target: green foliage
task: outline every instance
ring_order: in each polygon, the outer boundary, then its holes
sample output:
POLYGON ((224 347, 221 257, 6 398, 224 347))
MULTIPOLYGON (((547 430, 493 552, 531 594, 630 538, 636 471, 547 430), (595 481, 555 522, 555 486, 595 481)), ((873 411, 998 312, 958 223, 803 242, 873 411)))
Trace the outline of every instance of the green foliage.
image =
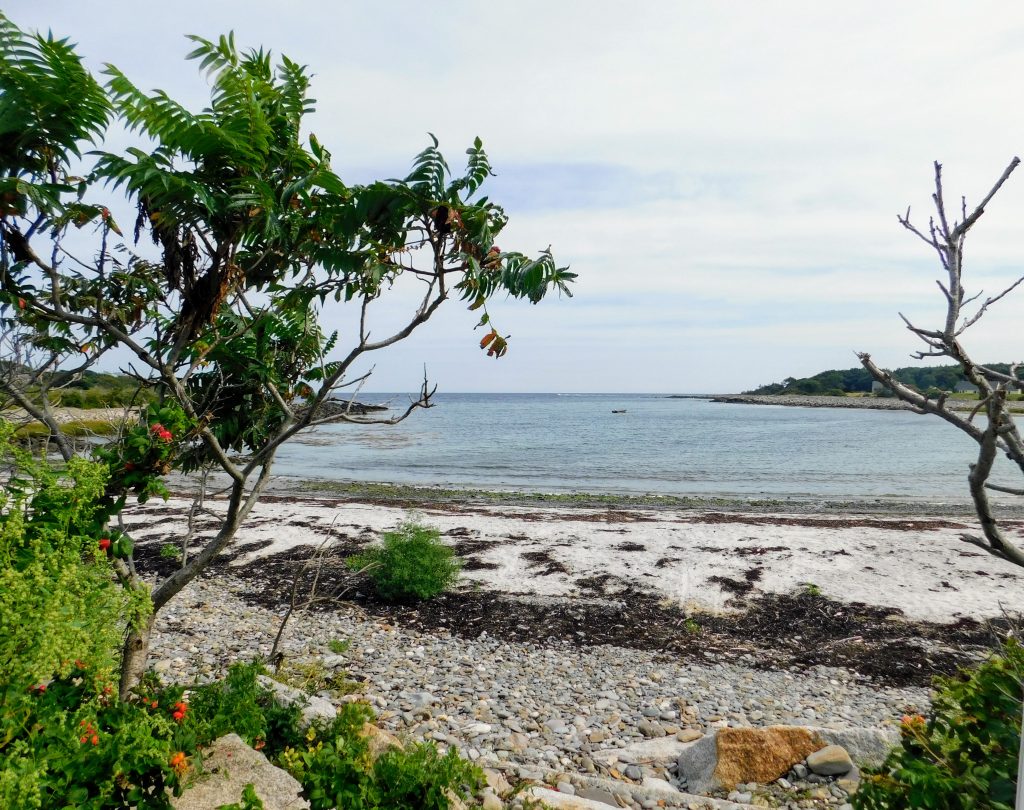
POLYGON ((310 728, 305 747, 286 750, 281 759, 282 764, 303 786, 303 792, 314 810, 329 810, 334 807, 359 808, 367 807, 366 799, 373 766, 368 743, 362 733, 363 725, 373 719, 373 713, 365 703, 349 703, 343 705, 334 721, 327 729, 310 728))
POLYGON ((182 556, 181 548, 175 544, 169 543, 165 543, 160 547, 159 555, 161 558, 179 561, 182 556))
POLYGON ((82 65, 67 39, 57 40, 51 35, 26 35, 0 13, 0 211, 4 215, 23 215, 34 209, 48 219, 60 211, 60 196, 75 190, 73 183, 81 178, 70 178, 61 170, 74 157, 80 156, 80 144, 103 133, 110 119, 110 104, 99 85, 82 65))
POLYGON ((1024 680, 1024 648, 1012 637, 1000 652, 982 664, 954 678, 939 679, 930 717, 904 716, 901 728, 901 746, 894 750, 878 773, 869 774, 852 801, 857 810, 897 810, 921 808, 1013 810, 1016 785, 1017 759, 1021 733, 1022 687, 1024 680))
POLYGON ((142 619, 148 608, 145 591, 122 590, 112 578, 116 542, 102 546, 107 511, 105 466, 77 458, 58 471, 10 445, 11 427, 0 420, 0 457, 8 474, 0 493, 0 807, 126 807, 145 800, 150 807, 167 807, 165 789, 179 786, 179 775, 169 763, 176 729, 169 716, 117 700, 113 681, 114 653, 129 622, 142 619))
POLYGON ((143 413, 137 423, 123 432, 118 442, 98 448, 95 454, 109 465, 111 473, 110 494, 118 497, 117 508, 124 506, 127 491, 134 492, 142 504, 155 495, 165 499, 170 495, 161 478, 172 470, 178 457, 189 447, 188 441, 193 435, 192 424, 178 404, 172 401, 161 405, 151 404, 143 413))
POLYGON ((452 549, 440 542, 438 530, 412 522, 406 522, 395 531, 384 533, 381 545, 349 558, 347 564, 351 570, 369 569, 368 573, 378 592, 383 598, 396 601, 429 599, 452 587, 457 581, 461 565, 452 549))
POLYGON ((69 672, 72 660, 86 661, 91 667, 110 668, 113 663, 111 653, 124 630, 129 599, 112 580, 111 564, 99 546, 107 513, 102 505, 107 473, 102 465, 76 458, 60 472, 11 445, 12 427, 0 419, 0 460, 9 475, 0 490, 0 678, 4 719, 24 711, 28 688, 69 672))
MULTIPOLYGON (((229 733, 236 733, 250 745, 258 747, 271 757, 301 743, 302 735, 299 729, 301 710, 297 705, 283 706, 275 702, 273 693, 257 682, 257 676, 265 672, 259 663, 239 664, 231 666, 224 680, 197 687, 190 693, 189 708, 181 724, 180 748, 191 751, 229 733)), ((165 703, 178 697, 172 692, 165 692, 160 700, 165 703)))
MULTIPOLYGON (((844 370, 829 370, 807 378, 786 378, 783 382, 762 386, 745 393, 760 394, 841 395, 845 393, 871 392, 873 379, 865 368, 858 367, 844 370)), ((894 378, 922 392, 931 389, 937 392, 951 392, 959 382, 966 381, 959 365, 945 366, 905 367, 892 371, 894 378)), ((995 363, 985 366, 1003 373, 1008 373, 1009 365, 1005 363, 995 363)))
POLYGON ((304 749, 287 750, 282 757, 282 763, 301 783, 313 810, 328 810, 335 807, 356 810, 445 810, 451 806, 451 796, 467 798, 484 786, 483 773, 476 767, 459 757, 454 748, 442 757, 433 744, 416 745, 406 749, 389 748, 374 761, 362 728, 374 717, 367 704, 349 703, 342 706, 335 721, 326 728, 311 728, 304 749))
POLYGON ((407 808, 411 810, 447 810, 451 805, 450 794, 465 797, 484 786, 483 773, 470 763, 460 758, 453 747, 442 757, 433 744, 420 744, 406 751, 391 748, 383 753, 374 765, 374 789, 371 794, 375 803, 370 805, 382 808, 407 808))
POLYGON ((228 805, 222 805, 217 810, 264 810, 264 805, 256 793, 254 785, 250 783, 243 788, 242 802, 228 805))
POLYGON ((328 648, 332 653, 340 655, 346 653, 350 649, 351 643, 351 639, 331 639, 328 643, 328 648))
POLYGON ((83 663, 52 679, 44 689, 33 689, 34 705, 14 719, 4 707, 4 745, 0 747, 0 807, 64 808, 70 806, 86 808, 170 807, 166 789, 179 793, 182 772, 172 766, 176 725, 166 712, 148 710, 136 704, 118 701, 108 673, 93 671, 83 663))

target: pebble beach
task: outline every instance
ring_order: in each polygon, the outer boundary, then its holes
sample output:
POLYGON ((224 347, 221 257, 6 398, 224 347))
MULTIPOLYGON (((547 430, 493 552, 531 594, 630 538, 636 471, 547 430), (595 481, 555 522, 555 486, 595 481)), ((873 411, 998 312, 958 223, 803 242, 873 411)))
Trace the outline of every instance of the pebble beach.
MULTIPOLYGON (((1004 610, 1020 609, 1021 573, 958 540, 970 518, 779 515, 662 511, 421 504, 415 517, 439 530, 468 563, 446 619, 412 609, 388 613, 357 590, 349 601, 292 616, 283 640, 284 667, 317 674, 328 700, 369 699, 383 728, 409 740, 430 740, 508 776, 584 791, 588 778, 614 778, 631 766, 636 785, 652 779, 678 793, 678 804, 635 793, 629 806, 687 806, 685 786, 668 764, 676 748, 723 727, 763 727, 777 724, 837 728, 894 729, 902 715, 926 712, 929 702, 928 676, 885 678, 883 657, 873 670, 808 662, 831 659, 800 656, 833 645, 809 634, 803 650, 799 622, 789 629, 785 657, 772 659, 773 636, 757 647, 715 642, 714 616, 730 622, 763 599, 783 599, 812 579, 826 612, 850 603, 894 626, 905 627, 898 647, 926 659, 937 649, 963 647, 958 636, 944 637, 940 629, 995 618, 1004 610), (637 643, 628 605, 617 612, 586 612, 585 607, 646 600, 658 610, 688 609, 710 628, 682 646, 637 643), (547 630, 533 619, 473 629, 471 612, 483 612, 486 597, 499 598, 502 611, 519 603, 543 610, 580 609, 580 633, 547 630), (662 577, 669 545, 687 574, 662 577), (737 595, 731 584, 753 569, 751 592, 737 595), (644 762, 636 746, 655 745, 660 754, 644 762), (915 577, 898 575, 913 563, 915 577), (599 633, 599 621, 617 622, 599 633), (605 590, 593 592, 595 577, 605 590)), ((408 517, 410 510, 398 506, 310 499, 275 498, 257 508, 225 563, 189 586, 158 618, 150 660, 165 679, 185 683, 218 678, 231 663, 268 655, 285 610, 286 565, 331 536, 343 548, 360 548, 408 517)), ((130 525, 144 553, 177 534, 185 501, 131 514, 130 525)), ((845 794, 821 788, 815 802, 791 807, 843 806, 845 794)), ((842 645, 865 646, 865 639, 836 639, 842 645)))

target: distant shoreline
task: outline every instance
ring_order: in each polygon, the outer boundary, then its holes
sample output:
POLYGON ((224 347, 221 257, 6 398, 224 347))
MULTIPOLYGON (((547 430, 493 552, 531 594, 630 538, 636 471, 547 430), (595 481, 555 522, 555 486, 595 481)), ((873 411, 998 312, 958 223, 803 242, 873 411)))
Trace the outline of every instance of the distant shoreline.
MULTIPOLYGON (((739 404, 771 405, 792 407, 865 409, 882 410, 912 410, 911 406, 895 398, 822 396, 812 395, 783 395, 729 394, 704 397, 672 397, 676 398, 700 398, 719 403, 739 404)), ((971 411, 979 404, 977 400, 950 400, 945 403, 950 410, 971 411)))

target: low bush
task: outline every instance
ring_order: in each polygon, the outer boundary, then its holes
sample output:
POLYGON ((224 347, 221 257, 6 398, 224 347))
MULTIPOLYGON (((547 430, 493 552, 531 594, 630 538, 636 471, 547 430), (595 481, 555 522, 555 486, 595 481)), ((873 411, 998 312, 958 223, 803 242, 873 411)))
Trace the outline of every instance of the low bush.
MULTIPOLYGON (((259 663, 232 666, 224 680, 187 690, 182 686, 163 687, 155 675, 147 674, 128 700, 120 700, 115 685, 116 651, 128 626, 149 616, 147 592, 121 589, 115 580, 114 563, 131 549, 129 538, 107 530, 109 467, 77 458, 57 471, 13 444, 13 428, 0 419, 0 595, 0 806, 30 810, 130 808, 169 808, 171 795, 179 795, 201 765, 200 748, 232 731, 295 774, 314 807, 447 809, 453 796, 466 797, 482 786, 482 773, 452 750, 442 757, 431 744, 390 751, 374 761, 361 730, 374 715, 367 704, 347 703, 332 723, 302 730, 300 708, 280 706, 256 678, 264 671, 259 663)), ((448 586, 458 573, 451 551, 438 542, 438 532, 409 525, 387 537, 381 557, 407 579, 412 567, 420 566, 412 592, 421 597, 428 582, 448 586)), ((255 810, 261 805, 252 791, 239 807, 255 810)))
POLYGON ((143 619, 150 611, 145 592, 124 590, 114 582, 113 560, 126 549, 126 539, 104 530, 107 467, 77 458, 58 471, 12 444, 12 427, 0 419, 0 459, 6 476, 0 490, 0 807, 37 808, 168 807, 167 790, 179 790, 186 757, 175 760, 178 726, 172 713, 151 704, 118 701, 114 682, 115 652, 129 623, 143 619))
POLYGON ((326 727, 310 727, 304 747, 285 751, 280 762, 301 784, 313 810, 344 808, 348 810, 446 810, 454 804, 452 797, 468 798, 480 790, 485 783, 482 771, 459 756, 454 747, 442 756, 433 744, 418 744, 406 749, 390 748, 373 761, 368 742, 362 732, 364 725, 374 718, 372 711, 367 704, 353 702, 342 706, 336 719, 326 727))
POLYGON ((1012 810, 1015 802, 1017 762, 1021 731, 1022 687, 1024 680, 1024 648, 1011 637, 999 652, 977 667, 963 672, 959 677, 939 679, 930 717, 905 716, 901 725, 901 742, 878 771, 868 774, 852 802, 856 810, 900 810, 918 808, 1012 810))
POLYGON ((405 522, 397 530, 383 534, 383 544, 347 559, 351 570, 366 569, 378 592, 384 599, 398 601, 430 599, 448 589, 457 582, 461 565, 453 550, 441 542, 438 530, 413 522, 405 522))

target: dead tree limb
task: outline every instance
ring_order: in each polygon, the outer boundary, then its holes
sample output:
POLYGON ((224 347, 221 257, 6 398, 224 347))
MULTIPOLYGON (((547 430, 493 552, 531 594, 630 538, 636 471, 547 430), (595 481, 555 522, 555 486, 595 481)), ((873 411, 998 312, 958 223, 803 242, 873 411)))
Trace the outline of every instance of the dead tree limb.
POLYGON ((912 223, 909 210, 896 218, 904 228, 930 246, 938 256, 945 278, 937 282, 946 303, 944 323, 938 328, 919 327, 901 314, 907 329, 926 346, 913 355, 919 359, 930 357, 947 357, 959 364, 966 379, 978 388, 981 401, 967 418, 947 408, 945 394, 934 400, 896 379, 888 372, 878 367, 867 353, 857 353, 862 364, 873 377, 918 413, 937 415, 971 437, 978 445, 978 459, 969 466, 968 487, 984 537, 965 535, 961 538, 1017 565, 1024 566, 1024 553, 1000 527, 988 496, 989 490, 1024 496, 1024 489, 991 483, 990 478, 998 454, 1003 453, 1024 476, 1024 444, 1008 402, 1010 392, 1024 390, 1015 365, 1005 374, 975 362, 961 341, 962 336, 1000 301, 1024 283, 1024 276, 1018 277, 999 292, 981 300, 982 291, 968 296, 962 283, 965 238, 982 215, 986 207, 1021 162, 1015 156, 980 203, 969 213, 965 199, 961 203, 961 219, 951 221, 947 212, 942 181, 942 165, 934 163, 935 190, 932 196, 935 212, 925 232, 912 223), (972 312, 966 313, 964 308, 980 300, 972 312), (983 416, 982 425, 974 422, 976 416, 983 416))

